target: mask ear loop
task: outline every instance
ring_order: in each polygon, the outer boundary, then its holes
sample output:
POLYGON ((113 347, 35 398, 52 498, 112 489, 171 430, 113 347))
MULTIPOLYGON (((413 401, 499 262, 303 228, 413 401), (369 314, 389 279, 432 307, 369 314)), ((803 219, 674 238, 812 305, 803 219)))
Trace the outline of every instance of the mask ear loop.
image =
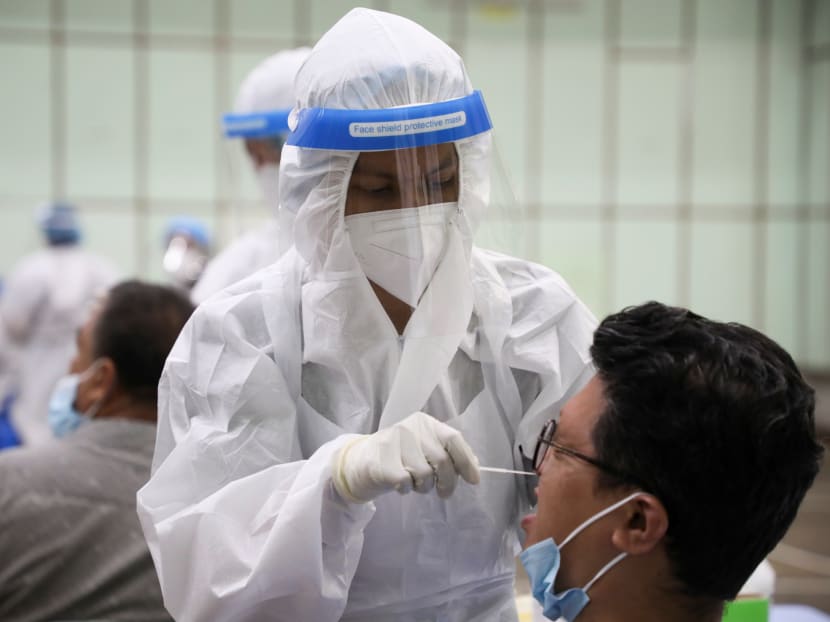
POLYGON ((594 584, 604 575, 626 557, 628 556, 628 552, 622 552, 607 564, 582 588, 587 593, 594 584))
POLYGON ((585 521, 570 533, 559 546, 560 550, 569 542, 590 525, 594 523, 640 495, 645 493, 641 491, 637 491, 599 512, 585 521))
MULTIPOLYGON (((589 526, 644 493, 641 491, 637 491, 599 512, 585 521, 567 536, 559 546, 560 550, 577 535, 589 526)), ((582 589, 587 593, 590 588, 603 576, 627 556, 628 552, 622 552, 600 569, 595 575, 582 589)))
MULTIPOLYGON (((79 375, 79 380, 78 385, 88 379, 97 372, 103 362, 103 358, 97 358, 90 367, 79 375)), ((106 394, 82 414, 92 420, 98 413, 104 401, 107 399, 108 395, 106 394)))

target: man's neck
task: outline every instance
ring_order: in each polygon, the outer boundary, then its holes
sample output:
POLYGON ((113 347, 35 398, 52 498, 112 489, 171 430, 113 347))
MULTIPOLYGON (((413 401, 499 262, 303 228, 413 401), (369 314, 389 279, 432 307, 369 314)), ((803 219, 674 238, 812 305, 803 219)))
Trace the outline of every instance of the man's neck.
POLYGON ((153 405, 130 399, 127 395, 120 393, 109 400, 101 407, 100 411, 96 414, 96 418, 101 419, 113 418, 139 420, 141 421, 154 422, 157 420, 157 413, 156 409, 153 405))
POLYGON ((664 622, 668 620, 675 622, 720 622, 723 614, 722 607, 708 613, 702 612, 693 608, 684 596, 654 587, 650 589, 639 589, 633 588, 624 590, 615 590, 615 594, 605 593, 591 593, 592 599, 578 617, 578 622, 664 622))

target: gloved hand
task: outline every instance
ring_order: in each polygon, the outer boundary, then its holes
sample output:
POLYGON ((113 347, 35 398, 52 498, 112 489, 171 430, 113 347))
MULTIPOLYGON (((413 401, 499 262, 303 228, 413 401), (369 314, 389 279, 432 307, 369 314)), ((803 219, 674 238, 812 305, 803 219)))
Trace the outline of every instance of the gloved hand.
POLYGON ((446 498, 454 491, 459 473, 468 483, 479 483, 479 461, 459 431, 422 412, 416 412, 387 429, 355 439, 343 447, 334 457, 333 484, 343 499, 353 503, 364 503, 383 493, 394 489, 401 493, 406 493, 413 489, 417 492, 426 493, 434 487, 441 498, 446 498))

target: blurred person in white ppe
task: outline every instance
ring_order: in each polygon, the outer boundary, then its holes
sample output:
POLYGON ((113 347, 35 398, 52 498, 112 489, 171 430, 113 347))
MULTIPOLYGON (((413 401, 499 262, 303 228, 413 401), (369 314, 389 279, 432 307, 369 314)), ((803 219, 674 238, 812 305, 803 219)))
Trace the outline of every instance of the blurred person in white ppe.
POLYGON ((211 240, 208 229, 204 223, 196 218, 182 215, 171 218, 167 224, 164 237, 164 254, 162 259, 164 271, 172 284, 182 290, 190 292, 203 273, 210 257, 211 240))
POLYGON ((290 118, 292 130, 281 156, 281 215, 293 228, 293 245, 277 262, 204 302, 185 327, 167 361, 160 385, 159 428, 151 480, 138 493, 139 513, 169 611, 181 620, 230 620, 515 621, 514 578, 520 516, 530 505, 526 478, 478 471, 480 465, 520 470, 547 415, 591 378, 588 350, 596 320, 559 276, 547 268, 474 247, 471 236, 491 194, 491 124, 480 92, 473 90, 460 56, 431 33, 401 16, 355 8, 323 35, 296 76, 298 103, 290 118))
POLYGON ((53 437, 47 421, 49 399, 54 385, 64 373, 74 353, 75 334, 86 314, 88 305, 103 291, 116 280, 117 272, 109 261, 80 247, 81 233, 75 206, 64 202, 54 202, 39 209, 36 216, 48 247, 21 259, 8 276, 0 303, 0 318, 7 337, 16 349, 18 394, 12 406, 11 421, 23 444, 32 445, 47 441, 53 437))
POLYGON ((279 167, 281 150, 288 132, 288 115, 295 102, 293 83, 297 71, 310 52, 310 48, 305 47, 279 52, 265 59, 250 72, 241 85, 234 106, 234 113, 225 115, 223 121, 226 138, 243 138, 245 147, 261 190, 262 197, 270 213, 270 217, 264 225, 243 235, 210 261, 191 293, 192 300, 198 304, 214 293, 272 263, 279 257, 278 233, 276 216, 279 203, 279 167))

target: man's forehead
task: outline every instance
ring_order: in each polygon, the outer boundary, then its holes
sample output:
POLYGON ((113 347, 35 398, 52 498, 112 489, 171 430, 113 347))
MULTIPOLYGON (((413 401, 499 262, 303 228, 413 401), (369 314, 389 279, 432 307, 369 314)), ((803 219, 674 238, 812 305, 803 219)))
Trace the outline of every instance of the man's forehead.
POLYGON ((585 387, 570 399, 562 408, 556 434, 558 441, 564 444, 570 443, 591 446, 591 434, 596 423, 605 408, 605 401, 602 382, 598 376, 594 376, 585 387))

